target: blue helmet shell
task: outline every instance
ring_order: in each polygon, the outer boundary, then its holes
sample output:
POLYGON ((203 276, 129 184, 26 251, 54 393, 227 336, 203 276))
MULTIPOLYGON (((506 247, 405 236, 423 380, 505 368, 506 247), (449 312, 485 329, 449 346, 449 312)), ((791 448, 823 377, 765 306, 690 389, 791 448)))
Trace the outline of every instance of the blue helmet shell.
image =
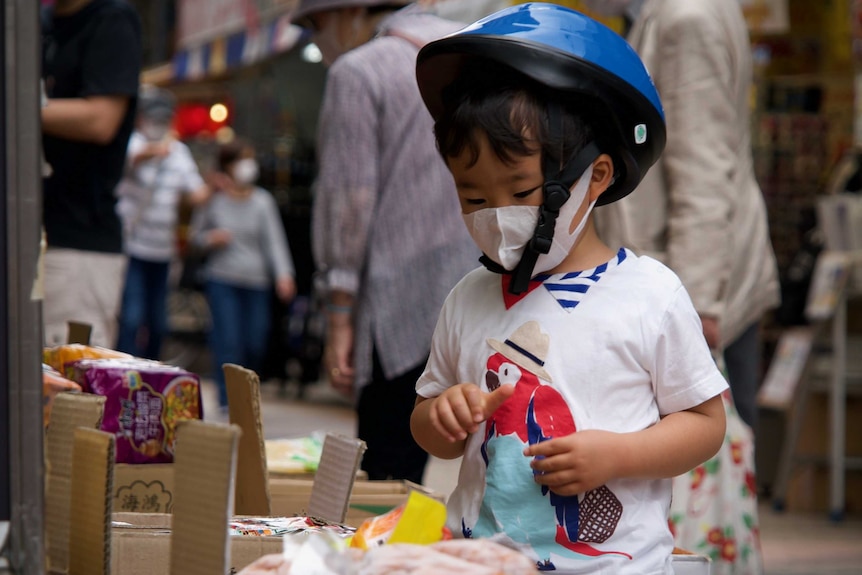
POLYGON ((455 81, 464 62, 469 59, 487 59, 508 66, 560 95, 561 101, 565 103, 565 94, 576 96, 575 101, 587 96, 603 107, 615 125, 595 127, 607 135, 610 130, 616 150, 604 150, 625 166, 617 180, 598 200, 598 205, 614 202, 631 192, 658 158, 664 148, 666 136, 664 113, 656 88, 638 55, 622 37, 602 24, 576 11, 555 4, 529 3, 508 8, 487 17, 454 34, 428 44, 420 52, 417 59, 417 80, 425 105, 436 120, 444 112, 443 91, 455 81))

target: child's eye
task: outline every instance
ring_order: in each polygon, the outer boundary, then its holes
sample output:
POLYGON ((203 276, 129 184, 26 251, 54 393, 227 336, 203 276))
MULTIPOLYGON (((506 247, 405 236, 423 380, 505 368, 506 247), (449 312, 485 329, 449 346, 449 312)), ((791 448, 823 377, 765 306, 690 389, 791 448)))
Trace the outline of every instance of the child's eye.
POLYGON ((541 186, 537 186, 535 187, 525 191, 519 192, 514 194, 514 197, 520 199, 524 199, 528 197, 534 193, 537 190, 541 188, 541 186))
POLYGON ((465 199, 465 203, 468 205, 479 205, 483 204, 486 200, 479 198, 475 199, 465 199))

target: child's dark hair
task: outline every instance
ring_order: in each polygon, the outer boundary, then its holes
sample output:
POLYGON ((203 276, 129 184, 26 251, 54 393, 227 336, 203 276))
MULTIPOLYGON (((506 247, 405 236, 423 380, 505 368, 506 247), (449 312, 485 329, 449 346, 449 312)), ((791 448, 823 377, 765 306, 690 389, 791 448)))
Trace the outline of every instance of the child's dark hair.
POLYGON ((445 90, 443 96, 445 110, 437 120, 434 128, 438 148, 445 161, 468 150, 473 164, 479 157, 479 138, 485 134, 493 151, 502 162, 510 163, 518 156, 530 155, 541 151, 542 155, 561 167, 596 137, 593 124, 585 118, 593 119, 598 111, 587 99, 574 97, 562 100, 534 81, 508 67, 490 61, 466 63, 457 81, 445 90), (561 103, 560 128, 552 137, 547 112, 547 103, 552 97, 561 103))
POLYGON ((223 144, 219 147, 217 159, 218 169, 222 172, 227 172, 228 167, 237 160, 241 158, 242 154, 248 150, 254 149, 250 142, 241 138, 236 138, 228 142, 223 144))

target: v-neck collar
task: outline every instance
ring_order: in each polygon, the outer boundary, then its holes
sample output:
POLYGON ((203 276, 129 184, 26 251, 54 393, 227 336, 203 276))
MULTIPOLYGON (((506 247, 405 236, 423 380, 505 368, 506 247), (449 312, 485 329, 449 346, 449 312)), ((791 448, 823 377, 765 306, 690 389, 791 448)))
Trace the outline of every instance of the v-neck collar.
POLYGON ((607 271, 616 267, 626 259, 627 255, 625 248, 620 248, 616 256, 610 260, 594 268, 581 271, 556 274, 539 274, 530 280, 527 290, 521 294, 515 295, 508 291, 512 278, 512 274, 503 274, 501 284, 504 303, 507 310, 523 299, 540 286, 544 286, 557 301, 563 309, 570 312, 582 301, 591 287, 596 284, 607 271))

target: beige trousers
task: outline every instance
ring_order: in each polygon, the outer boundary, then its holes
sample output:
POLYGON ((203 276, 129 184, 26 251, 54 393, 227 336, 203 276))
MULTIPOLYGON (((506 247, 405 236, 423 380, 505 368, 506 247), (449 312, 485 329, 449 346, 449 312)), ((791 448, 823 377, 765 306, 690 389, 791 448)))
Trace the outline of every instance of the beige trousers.
POLYGON ((44 262, 44 292, 43 313, 45 345, 52 346, 66 343, 68 331, 67 321, 75 321, 90 324, 92 328, 91 344, 111 348, 115 347, 121 296, 124 283, 127 259, 126 255, 84 251, 61 248, 49 248, 46 252, 44 262))

